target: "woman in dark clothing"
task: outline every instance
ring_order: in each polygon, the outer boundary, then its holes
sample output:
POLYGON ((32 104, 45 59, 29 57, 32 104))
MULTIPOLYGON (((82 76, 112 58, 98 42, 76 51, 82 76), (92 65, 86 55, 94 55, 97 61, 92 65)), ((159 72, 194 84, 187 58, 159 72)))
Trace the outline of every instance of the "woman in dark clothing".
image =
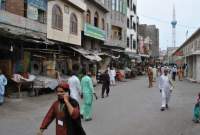
POLYGON ((56 88, 58 99, 58 100, 53 103, 53 104, 46 115, 40 127, 40 131, 39 131, 38 135, 42 135, 44 130, 45 130, 54 119, 56 119, 56 135, 85 135, 85 133, 81 125, 80 116, 80 111, 78 102, 74 99, 69 96, 69 89, 67 85, 61 85, 56 88))

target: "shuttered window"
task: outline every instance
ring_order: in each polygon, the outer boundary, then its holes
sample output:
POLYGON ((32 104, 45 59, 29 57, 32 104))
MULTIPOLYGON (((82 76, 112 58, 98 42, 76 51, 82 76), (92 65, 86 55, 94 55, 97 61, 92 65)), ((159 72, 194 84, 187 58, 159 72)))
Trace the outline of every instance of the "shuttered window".
POLYGON ((59 6, 58 5, 54 5, 52 11, 52 28, 60 30, 63 30, 63 15, 61 10, 59 6))
POLYGON ((73 12, 70 17, 70 33, 73 34, 77 34, 78 32, 78 21, 76 16, 73 12))

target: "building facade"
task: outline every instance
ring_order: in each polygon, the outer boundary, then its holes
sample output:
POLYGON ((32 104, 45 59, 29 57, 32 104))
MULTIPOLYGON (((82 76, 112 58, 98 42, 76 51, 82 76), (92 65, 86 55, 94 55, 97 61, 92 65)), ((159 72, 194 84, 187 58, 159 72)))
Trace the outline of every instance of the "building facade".
POLYGON ((47 38, 53 40, 71 44, 81 46, 81 33, 83 29, 83 13, 86 9, 86 7, 85 3, 80 0, 72 1, 73 0, 66 2, 62 0, 55 0, 53 1, 49 1, 48 3, 47 30, 47 38))
POLYGON ((87 5, 85 14, 84 15, 84 34, 82 44, 83 48, 87 50, 91 50, 99 52, 101 51, 101 46, 103 45, 106 38, 106 32, 105 34, 106 29, 105 24, 106 26, 106 13, 109 11, 104 1, 92 0, 85 0, 86 5, 87 5))
POLYGON ((126 50, 127 52, 131 52, 136 53, 137 51, 137 8, 136 10, 137 4, 137 0, 127 0, 127 43, 126 50))
POLYGON ((2 69, 3 73, 10 77, 11 77, 13 73, 22 72, 30 72, 32 69, 33 63, 31 63, 31 58, 32 60, 35 54, 33 50, 38 47, 43 47, 49 43, 46 37, 47 31, 46 21, 47 7, 47 0, 41 0, 37 2, 29 0, 26 1, 22 0, 1 0, 0 3, 0 9, 1 7, 0 14, 0 53, 1 51, 0 60, 0 68, 2 69))
POLYGON ((85 0, 86 7, 86 11, 84 14, 84 27, 82 37, 82 46, 85 50, 91 54, 91 53, 95 53, 96 56, 92 57, 95 59, 91 60, 83 60, 81 64, 81 65, 87 69, 87 70, 92 71, 93 74, 96 74, 97 70, 97 69, 101 68, 100 65, 100 61, 98 61, 102 58, 97 58, 97 54, 101 52, 101 47, 103 46, 106 39, 106 15, 109 11, 109 10, 106 4, 107 4, 105 0, 85 0))
POLYGON ((192 34, 192 36, 187 39, 173 54, 173 58, 176 63, 182 66, 183 64, 187 64, 188 69, 187 72, 186 76, 190 79, 195 81, 200 82, 200 49, 200 29, 197 30, 197 31, 192 34))
POLYGON ((166 60, 165 58, 165 63, 174 64, 175 62, 173 57, 173 53, 179 48, 177 47, 167 47, 166 58, 165 56, 166 60))
POLYGON ((124 51, 127 45, 127 1, 125 0, 107 0, 107 4, 110 11, 107 15, 106 18, 107 22, 106 26, 107 30, 107 37, 104 45, 111 48, 120 48, 124 51))
POLYGON ((138 34, 144 38, 142 39, 146 39, 148 37, 152 40, 148 40, 153 42, 149 42, 149 48, 151 53, 150 54, 151 57, 155 58, 159 58, 159 29, 155 27, 157 26, 153 25, 140 24, 138 27, 138 34))

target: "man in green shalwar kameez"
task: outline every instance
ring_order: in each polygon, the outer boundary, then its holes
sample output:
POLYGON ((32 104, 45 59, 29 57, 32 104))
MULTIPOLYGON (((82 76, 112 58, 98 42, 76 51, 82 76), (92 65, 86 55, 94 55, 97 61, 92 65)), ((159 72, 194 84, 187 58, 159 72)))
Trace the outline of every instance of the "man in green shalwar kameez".
POLYGON ((81 88, 83 100, 83 103, 81 107, 81 114, 83 117, 85 121, 89 121, 92 120, 92 106, 93 98, 94 90, 92 81, 91 77, 88 76, 86 70, 83 70, 83 73, 84 75, 81 81, 81 88))

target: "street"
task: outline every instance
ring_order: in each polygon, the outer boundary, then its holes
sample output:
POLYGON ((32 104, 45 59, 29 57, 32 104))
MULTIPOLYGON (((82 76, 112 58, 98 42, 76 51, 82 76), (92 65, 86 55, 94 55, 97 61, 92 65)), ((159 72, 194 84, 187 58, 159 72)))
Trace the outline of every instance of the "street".
MULTIPOLYGON (((93 121, 87 122, 82 122, 87 134, 88 135, 199 135, 200 130, 199 125, 192 122, 192 113, 197 93, 200 92, 199 85, 185 81, 181 82, 177 81, 173 92, 171 101, 169 105, 169 110, 162 112, 160 111, 161 99, 157 83, 153 88, 149 89, 147 84, 148 80, 144 77, 139 77, 135 79, 117 83, 117 86, 112 86, 110 95, 108 98, 100 99, 100 85, 96 89, 99 99, 94 101, 93 121)), ((7 99, 5 104, 0 107, 0 135, 35 135, 38 130, 43 118, 51 104, 57 97, 53 94, 48 94, 37 97, 28 97, 21 99, 7 99)), ((44 134, 46 135, 55 135, 55 128, 53 123, 44 134)))

